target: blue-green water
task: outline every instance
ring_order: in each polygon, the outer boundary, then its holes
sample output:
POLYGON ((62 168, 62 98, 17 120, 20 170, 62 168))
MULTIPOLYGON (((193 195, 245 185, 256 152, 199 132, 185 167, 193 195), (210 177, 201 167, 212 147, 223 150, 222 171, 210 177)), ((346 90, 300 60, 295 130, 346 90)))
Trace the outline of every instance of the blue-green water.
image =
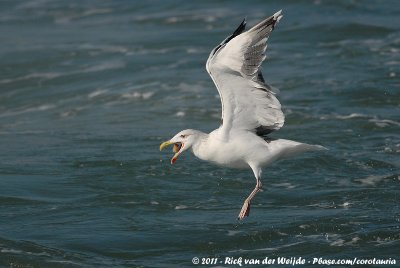
MULTIPOLYGON (((0 1, 0 266, 9 267, 191 267, 193 257, 212 257, 275 258, 279 257, 361 258, 399 259, 400 243, 400 7, 399 1, 182 1, 32 1, 0 1), (264 191, 255 197, 250 217, 242 223, 235 221, 243 200, 256 184, 251 171, 225 169, 201 162, 187 152, 173 167, 169 163, 172 152, 158 152, 158 145, 182 129, 191 128, 210 131, 219 126, 220 104, 215 88, 205 70, 205 62, 211 49, 226 37, 247 16, 249 26, 283 8, 284 16, 269 40, 268 60, 264 64, 264 75, 269 84, 281 90, 280 99, 286 115, 286 126, 272 136, 323 145, 331 149, 326 153, 309 154, 276 163, 264 169, 264 191)), ((201 267, 219 266, 238 267, 218 263, 201 267)))

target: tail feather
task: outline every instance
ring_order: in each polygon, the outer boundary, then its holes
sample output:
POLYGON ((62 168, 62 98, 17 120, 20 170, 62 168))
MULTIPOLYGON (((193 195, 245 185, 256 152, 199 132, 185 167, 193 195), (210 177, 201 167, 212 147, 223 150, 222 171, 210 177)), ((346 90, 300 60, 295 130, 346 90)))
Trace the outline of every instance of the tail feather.
POLYGON ((307 148, 307 151, 318 151, 329 150, 329 149, 323 146, 319 145, 301 144, 306 146, 304 147, 307 148))
POLYGON ((325 147, 320 145, 314 145, 303 143, 298 143, 298 144, 292 147, 286 148, 282 153, 281 157, 284 158, 289 157, 300 154, 305 152, 314 151, 324 151, 329 149, 325 147))

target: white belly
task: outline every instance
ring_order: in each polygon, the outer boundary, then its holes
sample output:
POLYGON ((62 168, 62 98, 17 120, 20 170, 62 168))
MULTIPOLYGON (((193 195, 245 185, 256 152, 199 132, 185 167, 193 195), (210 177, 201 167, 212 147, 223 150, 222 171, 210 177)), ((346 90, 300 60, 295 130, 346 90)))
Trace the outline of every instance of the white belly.
POLYGON ((267 148, 260 148, 259 144, 257 144, 257 140, 264 144, 264 141, 255 135, 251 137, 253 142, 249 143, 245 138, 232 139, 227 141, 221 141, 220 139, 211 137, 207 142, 207 145, 193 151, 195 155, 199 158, 203 160, 208 161, 221 166, 233 168, 249 168, 249 157, 252 157, 256 149, 259 154, 262 149, 264 154, 268 152, 267 148))
POLYGON ((197 148, 193 148, 193 153, 199 158, 203 160, 208 161, 221 166, 233 168, 247 168, 251 165, 260 167, 265 166, 278 159, 306 151, 313 150, 317 146, 299 143, 294 141, 279 139, 268 142, 252 133, 248 132, 242 132, 230 136, 235 138, 224 141, 218 138, 218 136, 211 133, 207 141, 197 148))

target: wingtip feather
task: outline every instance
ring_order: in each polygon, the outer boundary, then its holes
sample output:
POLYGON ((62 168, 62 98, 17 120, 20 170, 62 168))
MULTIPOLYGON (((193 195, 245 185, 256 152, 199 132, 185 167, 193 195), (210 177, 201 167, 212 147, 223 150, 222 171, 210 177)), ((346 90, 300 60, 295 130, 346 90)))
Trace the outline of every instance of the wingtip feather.
POLYGON ((273 15, 273 17, 277 24, 283 16, 282 13, 282 9, 280 10, 273 15))

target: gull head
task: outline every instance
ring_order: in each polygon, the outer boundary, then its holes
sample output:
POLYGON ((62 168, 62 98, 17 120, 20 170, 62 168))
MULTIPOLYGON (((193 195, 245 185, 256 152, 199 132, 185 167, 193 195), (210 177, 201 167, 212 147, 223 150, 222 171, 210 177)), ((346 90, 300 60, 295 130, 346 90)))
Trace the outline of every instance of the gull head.
POLYGON ((198 131, 188 129, 182 131, 178 133, 171 139, 162 143, 160 146, 160 151, 165 147, 169 145, 173 145, 173 152, 175 153, 171 160, 171 164, 174 164, 180 154, 190 148, 196 140, 198 135, 198 131))

